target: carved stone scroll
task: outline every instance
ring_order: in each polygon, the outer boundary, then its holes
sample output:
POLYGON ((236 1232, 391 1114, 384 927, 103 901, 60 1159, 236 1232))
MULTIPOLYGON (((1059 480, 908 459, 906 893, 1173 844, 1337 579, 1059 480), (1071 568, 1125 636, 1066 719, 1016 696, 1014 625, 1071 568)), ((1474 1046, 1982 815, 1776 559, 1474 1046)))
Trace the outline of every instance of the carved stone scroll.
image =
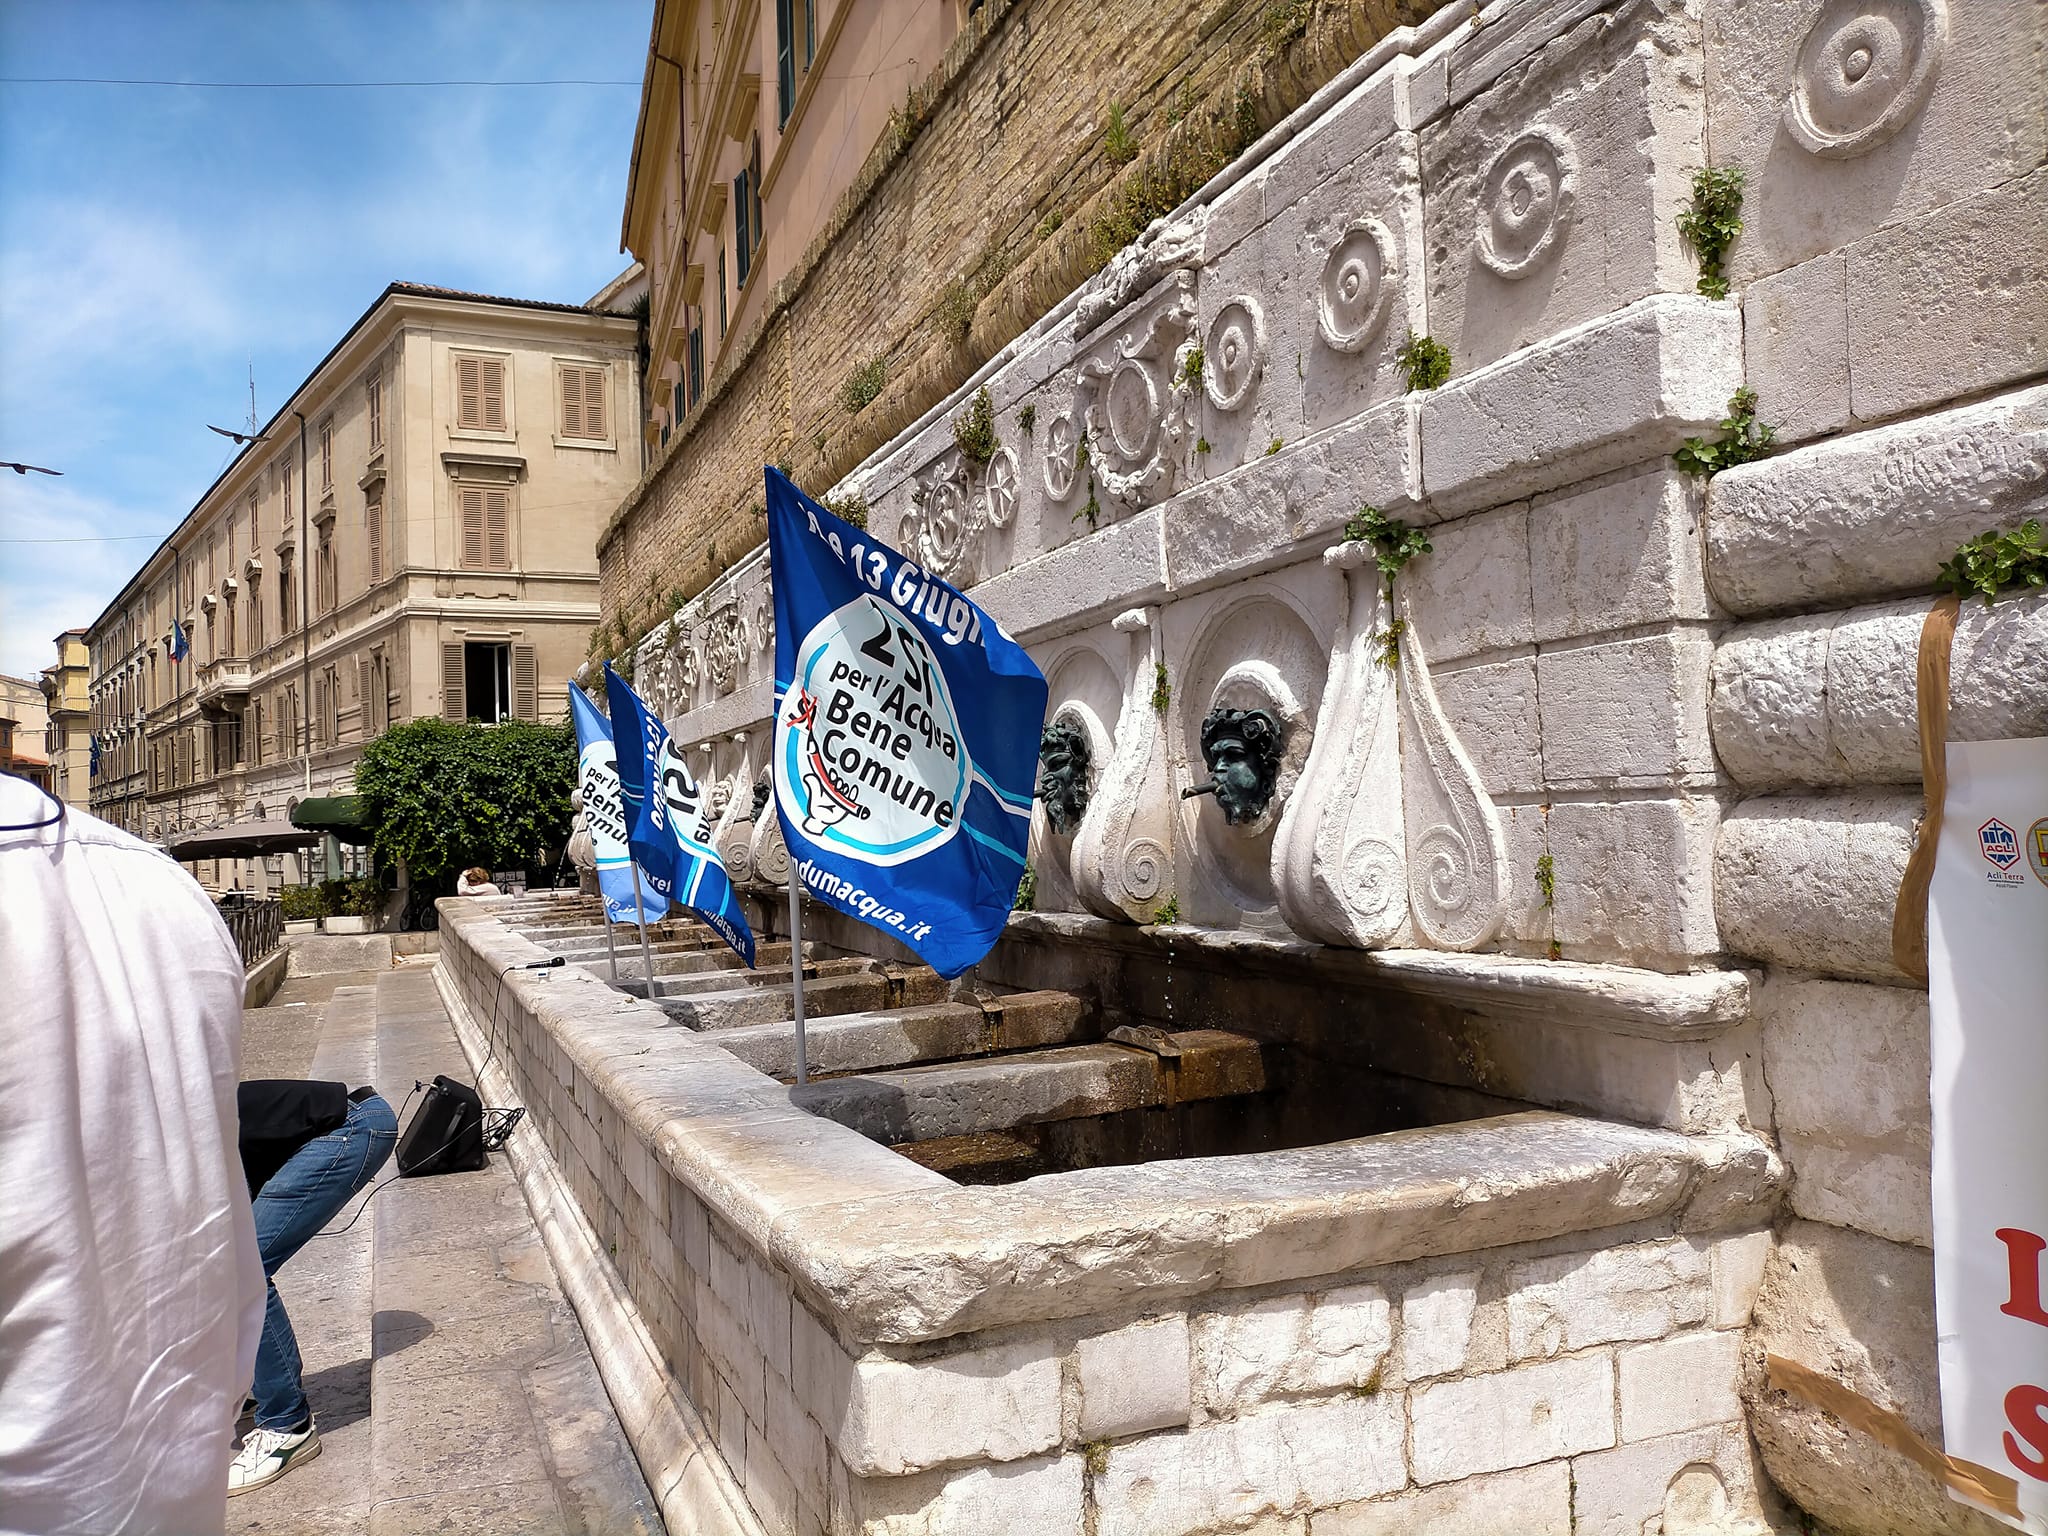
MULTIPOLYGON (((1399 640, 1402 708, 1402 777, 1411 912, 1419 935, 1433 948, 1473 950, 1494 938, 1505 915, 1508 876, 1505 838, 1499 816, 1441 710, 1415 624, 1409 622, 1399 640)), ((1405 594, 1400 600, 1403 618, 1412 618, 1405 594)))
POLYGON ((1113 620, 1113 628, 1129 637, 1125 689, 1110 759, 1103 765, 1075 842, 1071 866, 1079 899, 1096 915, 1113 920, 1147 923, 1172 889, 1172 843, 1171 780, 1165 722, 1152 702, 1160 656, 1156 609, 1131 609, 1113 620))
POLYGON ((1297 789, 1283 814, 1273 850, 1272 877, 1280 911, 1289 928, 1306 938, 1344 947, 1375 948, 1397 943, 1408 920, 1408 878, 1396 672, 1381 662, 1379 637, 1391 618, 1369 544, 1351 540, 1324 553, 1325 565, 1344 571, 1347 587, 1347 623, 1333 645, 1321 713, 1297 789))

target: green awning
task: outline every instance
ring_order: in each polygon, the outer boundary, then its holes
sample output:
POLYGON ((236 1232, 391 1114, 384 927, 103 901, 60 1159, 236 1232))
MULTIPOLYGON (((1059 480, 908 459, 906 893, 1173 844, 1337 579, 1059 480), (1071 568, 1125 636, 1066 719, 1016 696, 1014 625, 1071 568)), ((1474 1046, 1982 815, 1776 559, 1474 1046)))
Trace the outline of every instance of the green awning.
POLYGON ((361 796, 347 795, 302 799, 290 812, 291 825, 302 829, 331 834, 339 841, 365 847, 372 841, 372 834, 364 815, 361 796))

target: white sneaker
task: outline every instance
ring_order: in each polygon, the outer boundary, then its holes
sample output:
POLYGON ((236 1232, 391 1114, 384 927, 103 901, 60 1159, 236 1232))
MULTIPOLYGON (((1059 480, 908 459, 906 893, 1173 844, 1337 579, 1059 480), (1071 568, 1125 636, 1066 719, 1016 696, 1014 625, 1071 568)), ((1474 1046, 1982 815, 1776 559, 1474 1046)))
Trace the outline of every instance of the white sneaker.
POLYGON ((309 1422, 304 1430, 294 1432, 253 1428, 230 1465, 227 1491, 229 1498, 261 1487, 277 1479, 290 1469, 319 1455, 321 1446, 316 1428, 309 1422))

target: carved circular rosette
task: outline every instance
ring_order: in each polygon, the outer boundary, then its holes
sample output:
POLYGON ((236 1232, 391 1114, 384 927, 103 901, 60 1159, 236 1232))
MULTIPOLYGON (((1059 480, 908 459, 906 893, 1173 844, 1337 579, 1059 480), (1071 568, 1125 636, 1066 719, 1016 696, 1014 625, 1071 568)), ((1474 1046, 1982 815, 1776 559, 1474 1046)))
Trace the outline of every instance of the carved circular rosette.
POLYGON ((1557 246, 1568 228, 1574 203, 1575 161, 1567 139, 1545 128, 1526 132, 1500 151, 1488 168, 1479 194, 1476 252, 1483 265, 1504 278, 1517 279, 1527 275, 1557 246))
POLYGON ((1055 502, 1064 501, 1073 492, 1077 476, 1076 452, 1077 438, 1073 422, 1070 416, 1059 416, 1048 425, 1043 463, 1043 482, 1048 496, 1055 502))
POLYGON ((1344 353, 1361 351, 1384 324, 1399 275, 1392 232, 1378 219, 1367 215, 1353 222, 1329 252, 1320 276, 1318 302, 1318 335, 1331 348, 1344 353))
POLYGON ((1123 848, 1119 862, 1120 881, 1129 898, 1139 902, 1149 901, 1159 896, 1164 889, 1170 865, 1167 849, 1157 840, 1141 837, 1133 840, 1123 848))
POLYGON ((1423 833, 1414 852, 1418 871, 1410 886, 1415 917, 1426 938, 1439 947, 1458 951, 1482 941, 1491 925, 1491 915, 1479 900, 1479 882, 1470 845, 1463 835, 1448 824, 1438 823, 1423 833))
POLYGON ((1339 870, 1342 899, 1353 915, 1370 926, 1390 912, 1407 894, 1407 881, 1401 853, 1387 840, 1366 836, 1350 849, 1339 870))
POLYGON ((1248 401, 1262 370, 1266 348, 1266 333, 1260 308, 1254 298, 1240 295, 1223 304, 1209 329, 1204 350, 1202 375, 1205 394, 1214 408, 1233 412, 1248 401))
POLYGON ((753 629, 757 648, 763 652, 772 651, 775 639, 773 596, 764 594, 757 604, 754 612, 753 629))
POLYGON ((954 572, 963 560, 970 530, 966 492, 957 479, 949 477, 935 482, 926 488, 922 503, 918 542, 920 558, 928 569, 944 578, 954 572))
POLYGON ((1138 359, 1122 358, 1111 371, 1103 395, 1103 411, 1110 445, 1121 460, 1134 464, 1151 458, 1161 430, 1163 415, 1160 384, 1151 367, 1138 359))
POLYGON ((1925 104, 1942 61, 1948 38, 1947 0, 1828 0, 1806 35, 1796 59, 1782 117, 1785 128, 1802 147, 1821 158, 1848 158, 1864 154, 1889 140, 1925 104))
POLYGON ((980 495, 984 518, 988 525, 999 528, 1008 527, 1014 516, 1018 493, 1019 473, 1017 457, 1013 449, 1005 446, 998 449, 985 468, 980 495))
POLYGON ((736 681, 738 668, 744 654, 746 641, 745 625, 736 608, 728 608, 720 611, 712 620, 705 648, 705 660, 713 684, 720 693, 728 692, 736 681))

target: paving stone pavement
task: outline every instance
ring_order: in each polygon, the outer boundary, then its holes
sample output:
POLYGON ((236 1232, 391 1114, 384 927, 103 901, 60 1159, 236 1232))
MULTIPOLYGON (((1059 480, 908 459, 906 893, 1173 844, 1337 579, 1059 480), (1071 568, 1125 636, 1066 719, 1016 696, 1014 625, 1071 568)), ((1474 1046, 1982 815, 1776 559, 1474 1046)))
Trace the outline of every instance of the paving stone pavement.
MULTIPOLYGON (((277 1276, 297 1333, 322 1443, 320 1456, 272 1485, 229 1502, 228 1531, 276 1536, 388 1536, 483 1531, 499 1536, 660 1536, 663 1526, 510 1170, 499 1153, 479 1172, 396 1183, 364 1206, 360 1196, 329 1228, 352 1227, 310 1242, 277 1276)), ((425 965, 291 979, 269 1007, 245 1014, 244 1077, 302 1076, 376 1084, 397 1109, 416 1080, 471 1075, 425 965)))

